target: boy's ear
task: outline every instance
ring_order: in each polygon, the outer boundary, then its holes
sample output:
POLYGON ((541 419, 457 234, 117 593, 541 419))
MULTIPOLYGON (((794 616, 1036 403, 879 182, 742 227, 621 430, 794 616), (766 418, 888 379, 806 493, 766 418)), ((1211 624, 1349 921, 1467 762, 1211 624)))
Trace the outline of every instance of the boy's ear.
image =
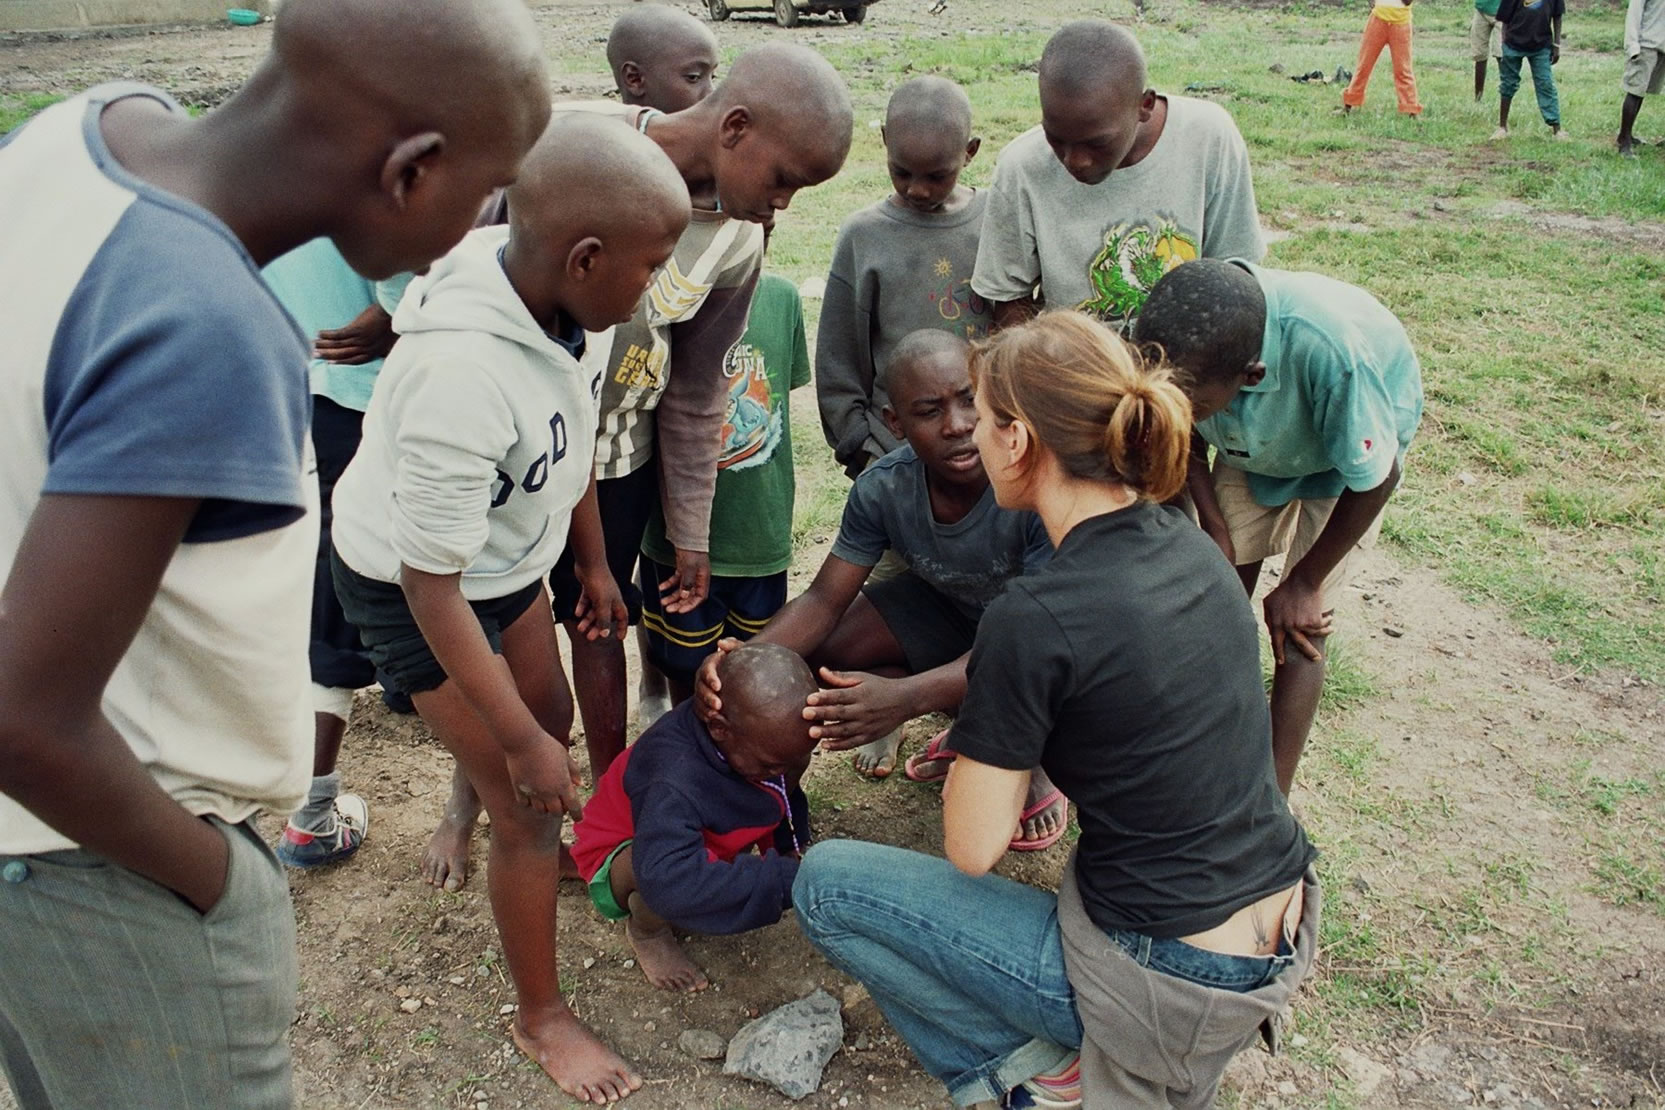
POLYGON ((755 125, 749 109, 742 105, 735 105, 724 112, 719 122, 719 142, 723 149, 733 149, 739 142, 755 125))
POLYGON ((887 403, 883 408, 881 414, 886 426, 897 440, 905 439, 897 413, 893 406, 887 403))
POLYGON ((635 94, 640 94, 643 87, 643 75, 640 67, 635 61, 626 61, 620 67, 620 79, 626 91, 635 94))
POLYGON ((566 259, 565 270, 568 277, 576 281, 581 281, 592 274, 599 264, 604 245, 595 236, 588 236, 576 242, 569 251, 566 259))
POLYGON ((440 132, 426 131, 400 140, 386 158, 381 169, 379 181, 381 190, 392 199, 397 207, 402 210, 408 206, 410 196, 423 176, 430 172, 447 144, 444 137, 440 132))
POLYGON ((965 159, 966 163, 970 163, 975 157, 980 150, 981 142, 981 138, 977 136, 973 136, 968 142, 965 149, 965 159))
POLYGON ((1264 362, 1257 360, 1246 365, 1242 373, 1243 385, 1249 387, 1257 386, 1264 380, 1266 372, 1266 366, 1264 362))
POLYGON ((1154 88, 1148 88, 1144 91, 1141 101, 1139 115, 1139 121, 1143 123, 1148 122, 1154 113, 1157 100, 1157 95, 1154 88))

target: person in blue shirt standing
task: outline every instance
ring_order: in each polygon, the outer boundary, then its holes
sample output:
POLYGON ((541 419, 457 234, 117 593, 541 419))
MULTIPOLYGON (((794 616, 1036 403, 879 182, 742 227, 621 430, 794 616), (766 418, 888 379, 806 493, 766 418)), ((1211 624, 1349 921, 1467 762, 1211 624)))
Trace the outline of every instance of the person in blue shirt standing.
POLYGON ((341 794, 337 760, 356 692, 378 678, 357 630, 345 619, 332 582, 329 560, 332 491, 362 439, 362 422, 377 374, 395 339, 390 315, 411 276, 407 272, 383 282, 372 282, 356 273, 329 239, 320 237, 264 266, 261 277, 312 343, 309 381, 312 398, 311 437, 316 457, 320 505, 320 540, 313 587, 309 651, 315 729, 313 775, 305 805, 292 813, 274 851, 286 866, 305 869, 338 862, 356 852, 368 830, 368 806, 359 794, 341 794))
POLYGON ((1315 714, 1325 672, 1325 642, 1332 629, 1335 596, 1346 582, 1352 554, 1375 541, 1384 507, 1401 478, 1405 455, 1420 422, 1424 402, 1419 363, 1400 320, 1364 290, 1320 275, 1280 271, 1240 261, 1199 260, 1178 266, 1154 286, 1135 332, 1136 343, 1155 345, 1184 378, 1196 419, 1188 487, 1202 528, 1216 541, 1252 595, 1265 557, 1286 554, 1282 577, 1262 602, 1276 665, 1271 696, 1274 753, 1279 786, 1287 796, 1315 714))

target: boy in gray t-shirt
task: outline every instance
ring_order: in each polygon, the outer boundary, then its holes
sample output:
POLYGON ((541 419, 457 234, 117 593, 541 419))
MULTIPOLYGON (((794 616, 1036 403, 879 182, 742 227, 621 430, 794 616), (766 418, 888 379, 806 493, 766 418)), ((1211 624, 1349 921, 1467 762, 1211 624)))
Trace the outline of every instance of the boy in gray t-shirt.
POLYGON ((816 353, 817 395, 825 436, 850 477, 901 444, 882 416, 888 400, 881 378, 895 346, 905 335, 922 328, 943 329, 970 341, 988 334, 993 320, 990 306, 970 288, 988 194, 958 184, 959 174, 977 153, 981 140, 973 136, 970 103, 960 86, 942 77, 920 77, 898 86, 890 100, 882 133, 894 193, 848 217, 839 233, 821 312, 816 353))
POLYGON ((997 326, 1021 321, 1044 305, 1079 308, 1128 330, 1151 286, 1171 267, 1197 257, 1262 259, 1264 252, 1246 147, 1230 116, 1215 104, 1183 97, 1160 97, 1147 85, 1143 55, 1136 40, 1125 30, 1101 20, 1068 23, 1049 40, 1038 69, 1042 124, 1012 141, 999 157, 973 280, 974 291, 993 303, 997 326))

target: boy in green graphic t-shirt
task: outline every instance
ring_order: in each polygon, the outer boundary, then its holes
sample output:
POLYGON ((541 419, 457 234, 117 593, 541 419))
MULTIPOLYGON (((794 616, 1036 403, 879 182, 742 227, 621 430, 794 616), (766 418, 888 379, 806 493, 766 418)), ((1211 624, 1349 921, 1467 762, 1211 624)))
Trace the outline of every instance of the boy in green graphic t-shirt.
POLYGON ((792 550, 791 527, 795 484, 790 433, 789 393, 812 380, 801 303, 794 284, 779 275, 764 274, 759 282, 744 336, 727 354, 723 370, 729 386, 710 527, 711 588, 706 600, 690 612, 674 613, 663 610, 656 585, 674 574, 675 552, 666 535, 664 509, 656 506, 642 543, 641 582, 643 592, 641 722, 643 727, 690 694, 694 670, 724 636, 749 639, 784 605, 792 550))

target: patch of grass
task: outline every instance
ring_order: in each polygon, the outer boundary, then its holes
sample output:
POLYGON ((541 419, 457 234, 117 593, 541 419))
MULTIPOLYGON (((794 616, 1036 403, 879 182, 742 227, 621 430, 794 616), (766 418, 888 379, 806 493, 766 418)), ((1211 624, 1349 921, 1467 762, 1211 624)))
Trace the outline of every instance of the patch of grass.
POLYGON ((0 95, 0 134, 7 133, 38 112, 64 99, 61 95, 48 93, 26 93, 15 95, 0 95))
POLYGON ((1594 873, 1599 882, 1594 891, 1604 900, 1621 907, 1633 905, 1648 907, 1665 917, 1665 876, 1658 861, 1638 857, 1635 850, 1614 848, 1603 853, 1595 866, 1594 873))

